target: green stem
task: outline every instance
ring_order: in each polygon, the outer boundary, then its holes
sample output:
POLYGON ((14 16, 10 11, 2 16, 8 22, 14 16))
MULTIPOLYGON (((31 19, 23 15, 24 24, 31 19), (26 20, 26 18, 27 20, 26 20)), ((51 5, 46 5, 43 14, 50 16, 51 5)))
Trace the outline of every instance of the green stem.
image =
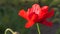
POLYGON ((14 34, 13 30, 9 28, 6 29, 4 34, 8 33, 6 32, 9 31, 13 34, 14 34))
POLYGON ((38 22, 36 25, 37 25, 37 29, 39 34, 40 34, 40 30, 38 22))

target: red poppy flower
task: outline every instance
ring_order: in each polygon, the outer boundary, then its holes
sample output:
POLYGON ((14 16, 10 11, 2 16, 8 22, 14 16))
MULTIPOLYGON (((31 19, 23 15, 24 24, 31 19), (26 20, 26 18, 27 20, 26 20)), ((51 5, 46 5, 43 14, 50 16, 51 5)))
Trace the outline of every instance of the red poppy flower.
POLYGON ((43 24, 47 26, 51 26, 50 27, 52 26, 52 22, 48 22, 47 19, 48 18, 52 17, 54 14, 54 10, 52 8, 49 12, 48 10, 48 6, 45 6, 41 7, 37 4, 35 4, 30 8, 28 8, 27 12, 23 9, 19 11, 18 15, 23 17, 24 18, 28 21, 25 25, 25 28, 29 28, 33 26, 35 23, 39 23, 43 24))

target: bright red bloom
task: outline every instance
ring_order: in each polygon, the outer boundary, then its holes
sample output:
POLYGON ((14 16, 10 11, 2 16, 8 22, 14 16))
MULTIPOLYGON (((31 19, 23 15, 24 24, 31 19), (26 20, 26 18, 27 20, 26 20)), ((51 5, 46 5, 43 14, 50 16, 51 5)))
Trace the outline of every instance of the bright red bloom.
POLYGON ((48 6, 45 6, 41 7, 37 4, 35 4, 31 7, 33 8, 28 8, 27 12, 24 10, 23 9, 19 11, 18 15, 23 17, 24 18, 28 21, 25 25, 25 28, 29 28, 34 25, 34 24, 38 22, 39 23, 43 24, 47 26, 51 26, 50 27, 52 26, 52 22, 48 22, 47 19, 48 18, 52 17, 54 14, 54 10, 52 8, 51 11, 48 11, 48 6))

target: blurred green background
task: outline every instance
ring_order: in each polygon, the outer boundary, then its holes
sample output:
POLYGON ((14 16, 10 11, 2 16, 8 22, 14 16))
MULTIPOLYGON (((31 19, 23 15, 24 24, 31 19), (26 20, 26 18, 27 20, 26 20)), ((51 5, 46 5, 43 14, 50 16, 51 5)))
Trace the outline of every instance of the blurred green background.
MULTIPOLYGON (((54 8, 55 13, 52 19, 50 19, 54 24, 52 28, 45 26, 41 24, 40 23, 41 34, 60 34, 60 0, 0 0, 0 34, 4 34, 4 32, 7 28, 11 28, 14 32, 15 31, 19 32, 19 34, 38 34, 36 27, 36 25, 35 25, 32 27, 28 29, 24 28, 24 26, 27 21, 23 18, 19 16, 18 15, 19 10, 24 9, 26 10, 34 4, 37 3, 41 6, 45 6, 46 5, 50 7, 48 8, 54 8)), ((9 34, 11 33, 6 33, 9 34)))

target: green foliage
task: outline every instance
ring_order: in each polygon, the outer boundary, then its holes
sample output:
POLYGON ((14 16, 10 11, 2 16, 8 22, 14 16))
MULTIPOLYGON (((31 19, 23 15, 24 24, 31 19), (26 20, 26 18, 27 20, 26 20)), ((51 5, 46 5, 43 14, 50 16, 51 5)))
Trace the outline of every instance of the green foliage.
POLYGON ((60 29, 59 27, 56 33, 56 34, 60 34, 60 29))

